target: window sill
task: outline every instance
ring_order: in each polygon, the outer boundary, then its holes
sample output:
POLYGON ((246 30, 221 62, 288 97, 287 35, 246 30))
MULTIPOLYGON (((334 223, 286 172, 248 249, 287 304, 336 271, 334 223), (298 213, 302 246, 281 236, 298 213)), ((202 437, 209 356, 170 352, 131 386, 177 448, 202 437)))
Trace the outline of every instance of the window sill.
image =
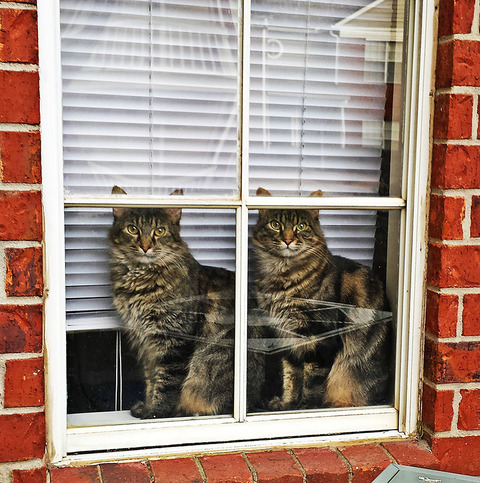
POLYGON ((347 482, 360 477, 364 481, 371 481, 392 463, 439 470, 440 464, 424 442, 410 439, 399 441, 370 442, 365 444, 296 448, 287 448, 257 452, 252 451, 223 454, 206 454, 191 455, 170 459, 158 459, 151 457, 136 461, 101 463, 85 466, 74 466, 56 467, 50 469, 51 481, 75 481, 80 478, 87 478, 90 482, 113 481, 133 481, 137 482, 168 481, 175 475, 175 481, 248 481, 252 482, 263 481, 343 481, 347 482))

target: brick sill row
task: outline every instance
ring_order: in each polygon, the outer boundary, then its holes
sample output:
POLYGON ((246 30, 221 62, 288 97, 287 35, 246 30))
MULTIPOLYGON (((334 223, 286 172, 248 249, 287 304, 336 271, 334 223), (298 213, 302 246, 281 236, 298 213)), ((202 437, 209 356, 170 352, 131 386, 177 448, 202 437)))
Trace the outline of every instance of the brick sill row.
POLYGON ((372 482, 389 464, 394 463, 432 469, 440 469, 440 463, 424 442, 409 441, 373 443, 334 447, 300 448, 273 451, 251 452, 186 457, 171 459, 153 459, 131 462, 98 464, 90 466, 54 468, 50 469, 51 483, 88 481, 94 483, 111 483, 122 481, 139 483, 164 482, 206 482, 210 483, 231 482, 323 482, 372 482))

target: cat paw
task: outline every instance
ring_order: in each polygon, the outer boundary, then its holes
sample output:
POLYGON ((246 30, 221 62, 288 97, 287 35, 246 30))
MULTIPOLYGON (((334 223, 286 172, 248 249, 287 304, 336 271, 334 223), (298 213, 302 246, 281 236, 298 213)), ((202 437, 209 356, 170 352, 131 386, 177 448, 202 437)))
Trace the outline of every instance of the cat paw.
POLYGON ((286 402, 278 396, 275 396, 268 404, 268 409, 272 411, 282 411, 290 409, 294 406, 290 403, 286 402))
POLYGON ((146 404, 142 401, 138 401, 138 402, 134 404, 130 410, 130 412, 134 417, 144 419, 167 418, 175 415, 170 407, 151 407, 146 404))
POLYGON ((130 412, 134 417, 139 418, 144 418, 145 406, 144 402, 142 401, 138 401, 131 407, 130 412))

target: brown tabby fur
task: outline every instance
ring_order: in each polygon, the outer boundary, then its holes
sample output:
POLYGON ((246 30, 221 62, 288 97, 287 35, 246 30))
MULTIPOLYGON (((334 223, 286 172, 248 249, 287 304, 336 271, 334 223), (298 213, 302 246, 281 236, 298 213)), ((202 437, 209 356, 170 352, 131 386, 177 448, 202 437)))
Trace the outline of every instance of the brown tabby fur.
MULTIPOLYGON (((111 279, 114 305, 124 324, 132 347, 136 350, 145 378, 145 400, 131 407, 132 416, 144 418, 168 417, 180 415, 224 414, 233 412, 234 273, 220 268, 203 266, 196 261, 180 235, 181 208, 115 208, 113 225, 110 231, 111 279)), ((262 363, 253 354, 248 393, 251 404, 257 404, 262 382, 262 363)), ((113 194, 126 194, 121 188, 114 187, 113 194)), ((171 194, 183 194, 180 190, 171 194)))
MULTIPOLYGON (((270 401, 270 409, 281 410, 304 408, 363 406, 386 402, 389 390, 389 323, 378 323, 388 305, 381 282, 365 267, 349 259, 332 255, 328 248, 318 220, 318 209, 265 209, 259 211, 259 217, 253 232, 253 241, 256 263, 256 290, 259 306, 271 315, 277 337, 296 337, 299 343, 292 346, 282 358, 283 391, 270 401)), ((257 195, 270 196, 269 192, 259 187, 257 195)), ((320 190, 311 195, 320 196, 320 190)))

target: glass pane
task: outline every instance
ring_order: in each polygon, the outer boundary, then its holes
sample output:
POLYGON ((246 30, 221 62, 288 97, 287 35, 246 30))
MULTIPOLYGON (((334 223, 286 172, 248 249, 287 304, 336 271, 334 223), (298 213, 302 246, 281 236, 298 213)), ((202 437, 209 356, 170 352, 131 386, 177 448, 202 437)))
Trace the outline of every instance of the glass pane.
POLYGON ((65 210, 66 228, 66 257, 69 413, 75 413, 129 410, 137 418, 158 418, 183 416, 232 414, 233 406, 235 281, 235 210, 230 210, 126 207, 115 209, 71 208, 65 210))
POLYGON ((109 194, 112 185, 124 186, 132 195, 168 194, 174 189, 183 188, 186 195, 234 195, 237 191, 238 13, 236 4, 227 0, 211 0, 172 2, 149 0, 123 0, 87 1, 61 0, 61 15, 64 142, 64 182, 67 193, 92 194, 109 194))
POLYGON ((251 347, 264 354, 266 378, 263 392, 267 411, 282 411, 391 404, 395 377, 394 364, 395 317, 397 302, 399 212, 353 211, 322 211, 307 209, 266 209, 250 215, 251 235, 251 255, 249 263, 252 291, 249 309, 249 327, 261 336, 249 341, 251 347))
POLYGON ((67 407, 69 414, 91 412, 114 411, 116 403, 115 393, 116 373, 116 335, 114 331, 97 333, 71 333, 67 335, 67 392, 68 396, 67 407))
POLYGON ((321 187, 326 195, 385 195, 399 196, 401 181, 400 151, 402 90, 404 0, 389 0, 382 2, 359 0, 328 2, 265 0, 252 0, 249 174, 252 195, 258 186, 264 186, 275 195, 304 195, 321 187))

